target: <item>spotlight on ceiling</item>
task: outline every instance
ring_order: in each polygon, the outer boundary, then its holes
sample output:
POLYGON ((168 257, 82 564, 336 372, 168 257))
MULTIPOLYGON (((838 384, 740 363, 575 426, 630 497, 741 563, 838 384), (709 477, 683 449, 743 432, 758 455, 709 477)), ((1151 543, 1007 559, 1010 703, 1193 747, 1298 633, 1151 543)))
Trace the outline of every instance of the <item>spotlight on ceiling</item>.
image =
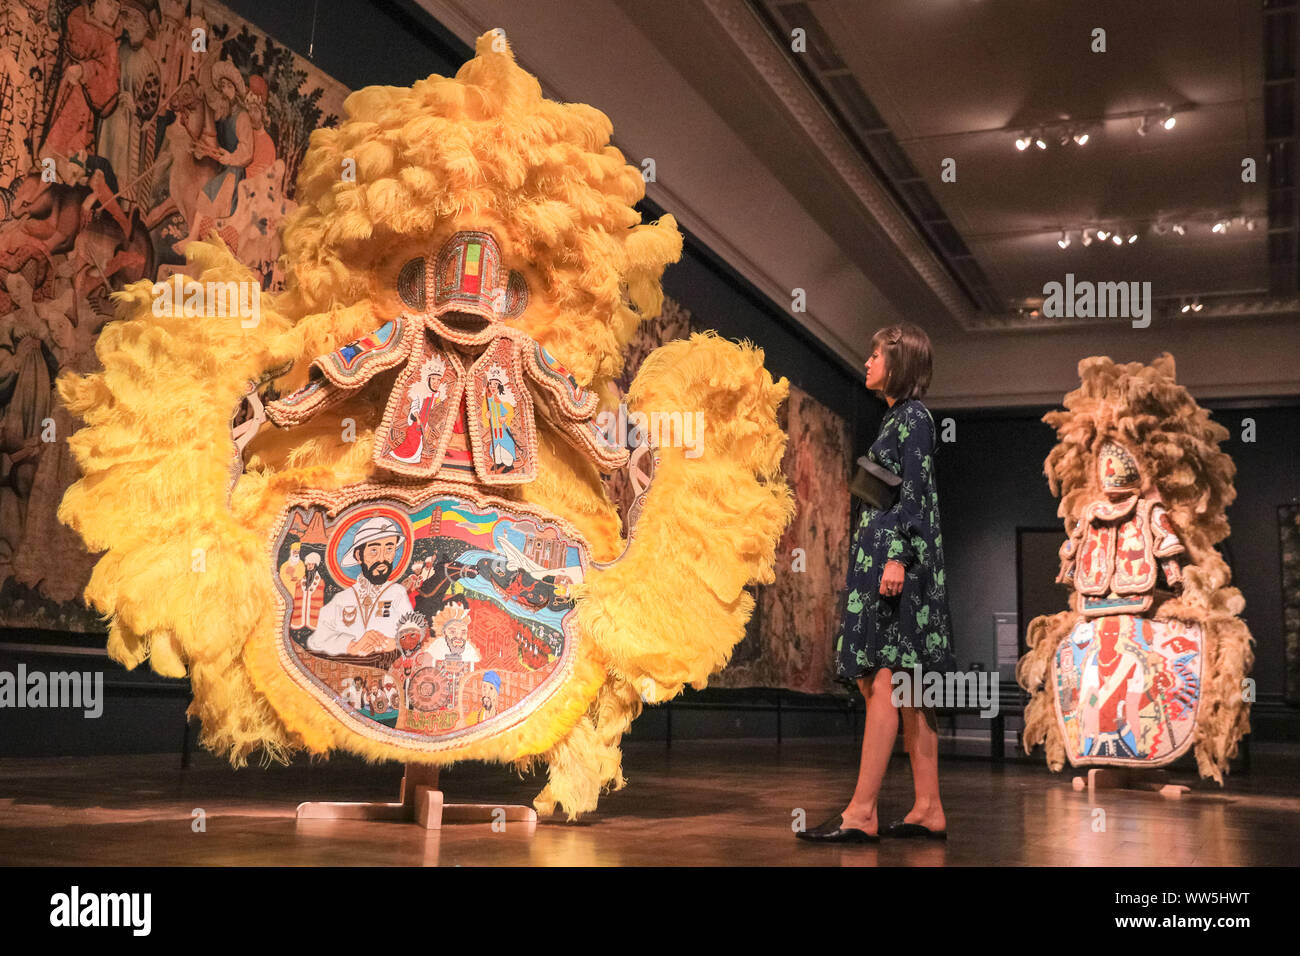
POLYGON ((1112 235, 1112 242, 1117 246, 1123 244, 1123 238, 1117 233, 1112 235))
POLYGON ((1041 151, 1047 149, 1047 143, 1044 137, 1042 129, 1033 142, 1041 151))
POLYGON ((1161 124, 1165 130, 1172 130, 1176 124, 1176 117, 1171 110, 1166 116, 1161 124))
POLYGON ((1137 132, 1139 136, 1146 136, 1149 130, 1150 122, 1150 118, 1144 114, 1137 128, 1137 132))
POLYGON ((1061 238, 1056 242, 1061 249, 1067 248, 1071 242, 1067 231, 1062 231, 1061 238))
POLYGON ((1186 229, 1184 225, 1180 223, 1175 223, 1171 228, 1174 233, 1180 236, 1185 235, 1186 229))
POLYGON ((1226 220, 1220 220, 1215 222, 1211 231, 1217 234, 1222 234, 1226 233, 1228 224, 1226 220))
POLYGON ((1191 304, 1185 299, 1182 299, 1182 304, 1180 310, 1181 313, 1185 313, 1189 312, 1191 308, 1191 304))
POLYGON ((1090 246, 1093 240, 1091 233, 1092 229, 1084 229, 1081 234, 1081 242, 1085 247, 1090 246))
POLYGON ((1200 312, 1203 308, 1203 304, 1199 301, 1199 297, 1192 303, 1192 311, 1196 312, 1200 312))
POLYGON ((1128 235, 1127 243, 1132 244, 1138 240, 1138 235, 1135 233, 1128 235))
POLYGON ((1109 234, 1108 230, 1098 229, 1096 235, 1098 240, 1103 241, 1103 242, 1108 238, 1109 234))
POLYGON ((1015 143, 1016 147, 1018 151, 1023 151, 1031 144, 1031 138, 1026 134, 1016 138, 1015 143))
POLYGON ((1087 132, 1073 134, 1073 140, 1078 146, 1082 146, 1086 145, 1090 137, 1087 132))

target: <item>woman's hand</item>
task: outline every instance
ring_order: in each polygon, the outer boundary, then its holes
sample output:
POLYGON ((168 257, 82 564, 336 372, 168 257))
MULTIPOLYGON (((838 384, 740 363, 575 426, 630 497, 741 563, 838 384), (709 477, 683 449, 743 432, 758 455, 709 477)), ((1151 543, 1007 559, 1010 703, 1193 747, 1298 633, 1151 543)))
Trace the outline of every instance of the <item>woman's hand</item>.
POLYGON ((880 586, 880 594, 884 596, 898 596, 901 592, 904 580, 904 567, 902 563, 896 560, 890 560, 886 564, 882 574, 880 586))

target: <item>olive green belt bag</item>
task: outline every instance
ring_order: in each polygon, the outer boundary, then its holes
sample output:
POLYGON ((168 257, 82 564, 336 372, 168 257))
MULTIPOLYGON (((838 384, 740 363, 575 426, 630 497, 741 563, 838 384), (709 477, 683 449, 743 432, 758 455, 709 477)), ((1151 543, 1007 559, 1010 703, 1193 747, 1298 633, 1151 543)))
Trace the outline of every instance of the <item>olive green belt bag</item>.
POLYGON ((850 492, 865 503, 881 510, 889 510, 897 499, 897 492, 902 479, 877 463, 871 461, 864 456, 858 459, 856 472, 850 484, 850 492))

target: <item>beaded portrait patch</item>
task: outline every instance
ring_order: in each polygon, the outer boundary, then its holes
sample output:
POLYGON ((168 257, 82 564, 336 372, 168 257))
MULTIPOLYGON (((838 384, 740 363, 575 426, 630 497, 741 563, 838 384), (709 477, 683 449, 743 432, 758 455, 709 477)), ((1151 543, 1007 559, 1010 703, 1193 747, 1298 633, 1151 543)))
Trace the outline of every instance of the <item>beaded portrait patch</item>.
POLYGON ((1156 766, 1175 760, 1191 745, 1201 691, 1203 638, 1199 624, 1177 620, 1152 620, 1124 613, 1080 621, 1057 649, 1053 662, 1056 711, 1067 755, 1072 765, 1109 764, 1156 766))
POLYGON ((532 481, 537 475, 537 438, 533 401, 524 374, 518 341, 508 336, 501 336, 492 343, 475 362, 468 375, 466 405, 471 443, 478 480, 484 485, 512 485, 532 481))
POLYGON ((295 682, 350 729, 369 738, 428 751, 462 746, 517 724, 555 693, 573 666, 577 639, 571 591, 590 569, 588 546, 570 525, 533 508, 446 484, 407 489, 364 484, 337 492, 304 492, 291 499, 269 537, 269 559, 279 607, 278 662, 295 682))
POLYGON ((392 472, 415 477, 431 478, 440 468, 461 404, 465 381, 463 365, 454 351, 440 347, 430 333, 424 333, 421 351, 413 352, 391 391, 383 418, 376 434, 373 457, 376 464, 392 472))
POLYGON ((1065 555, 1067 559, 1077 552, 1077 564, 1073 571, 1077 611, 1088 617, 1117 613, 1139 613, 1152 608, 1159 561, 1183 552, 1183 548, 1172 528, 1166 510, 1159 502, 1135 495, 1118 502, 1104 500, 1092 502, 1084 508, 1077 534, 1077 550, 1065 555))

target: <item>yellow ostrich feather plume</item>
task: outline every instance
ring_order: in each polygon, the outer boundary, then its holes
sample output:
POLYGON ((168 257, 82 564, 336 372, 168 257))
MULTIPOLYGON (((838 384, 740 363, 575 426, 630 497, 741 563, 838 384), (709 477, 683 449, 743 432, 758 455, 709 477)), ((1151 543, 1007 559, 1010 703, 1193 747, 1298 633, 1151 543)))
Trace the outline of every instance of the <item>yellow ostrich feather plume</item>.
MULTIPOLYGON (((151 283, 136 283, 117 295, 117 316, 96 343, 103 372, 60 377, 58 394, 84 425, 69 441, 84 474, 68 491, 58 514, 100 556, 84 597, 110 620, 109 654, 128 668, 147 662, 160 674, 190 678, 204 745, 240 764, 257 751, 272 760, 342 748, 370 759, 445 763, 473 759, 549 767, 549 783, 534 803, 543 812, 561 805, 571 819, 594 808, 602 790, 623 785, 618 742, 644 701, 666 699, 723 667, 753 608, 744 585, 771 580, 775 543, 793 513, 792 497, 778 469, 786 438, 775 421, 789 386, 764 370, 761 350, 703 334, 664 347, 649 356, 630 390, 633 410, 700 409, 705 417, 703 453, 694 458, 667 447, 630 547, 595 467, 539 419, 538 478, 514 491, 514 500, 541 508, 577 529, 601 563, 576 590, 579 654, 563 685, 520 724, 472 743, 423 754, 354 733, 294 684, 276 658, 277 609, 265 542, 291 495, 306 489, 333 490, 382 478, 370 458, 386 395, 376 382, 293 429, 263 428, 248 445, 241 475, 230 422, 249 385, 287 367, 276 384, 286 393, 307 381, 310 361, 378 327, 403 309, 394 291, 397 271, 412 256, 432 254, 450 234, 467 229, 489 230, 530 287, 529 307, 509 324, 538 340, 604 402, 636 323, 659 312, 663 268, 680 256, 681 238, 671 217, 643 225, 633 205, 644 196, 644 179, 609 142, 611 123, 593 107, 547 101, 498 35, 490 32, 455 78, 433 76, 408 88, 370 87, 349 96, 342 125, 313 133, 297 186, 298 207, 283 231, 287 290, 262 297, 259 321, 155 310, 151 283)), ((190 246, 191 273, 201 282, 256 282, 217 238, 190 246)))

